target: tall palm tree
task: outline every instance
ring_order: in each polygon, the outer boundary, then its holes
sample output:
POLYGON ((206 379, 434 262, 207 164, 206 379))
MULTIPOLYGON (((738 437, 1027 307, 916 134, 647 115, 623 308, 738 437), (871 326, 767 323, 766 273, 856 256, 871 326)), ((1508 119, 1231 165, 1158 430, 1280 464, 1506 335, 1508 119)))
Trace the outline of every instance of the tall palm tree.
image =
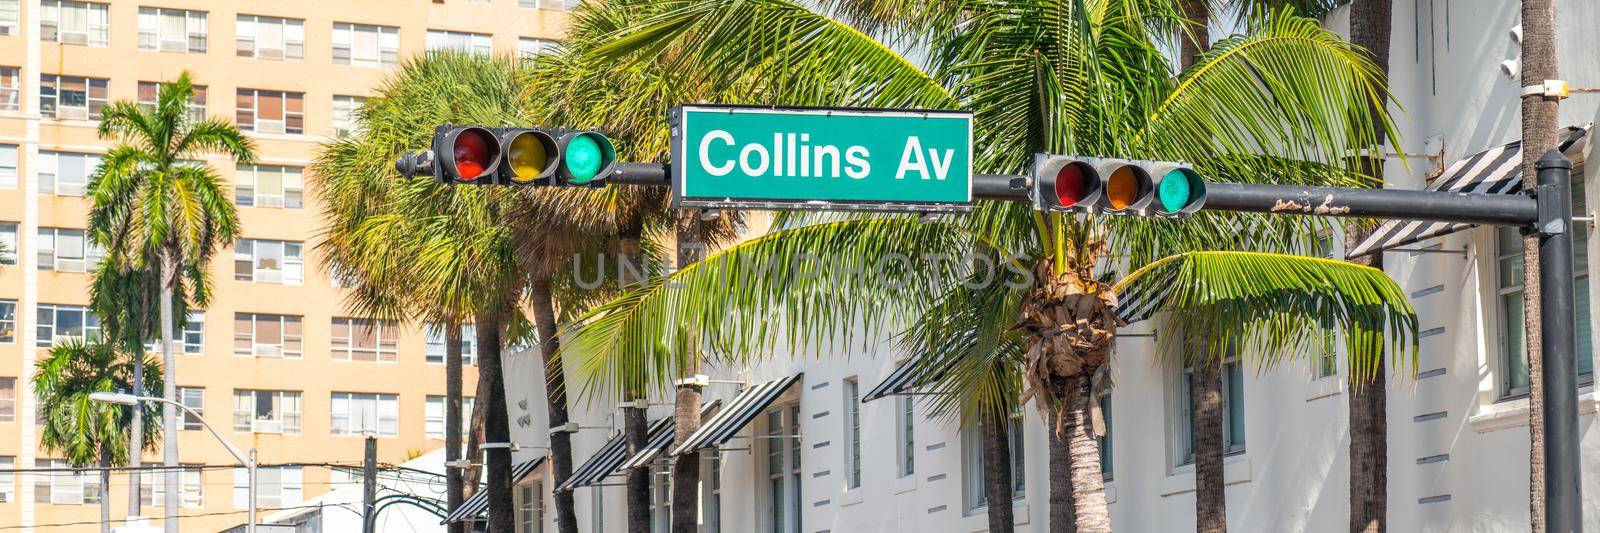
MULTIPOLYGON (((429 179, 402 180, 391 167, 396 151, 427 147, 430 134, 417 124, 466 123, 529 123, 530 111, 523 96, 532 77, 521 61, 454 53, 434 53, 407 61, 359 111, 367 134, 328 142, 311 167, 311 180, 324 197, 322 240, 318 245, 330 267, 352 281, 351 307, 374 317, 449 323, 468 319, 476 325, 479 362, 478 409, 483 412, 485 442, 509 442, 510 433, 501 363, 502 349, 517 339, 534 337, 520 307, 525 302, 533 308, 545 361, 547 404, 553 425, 565 421, 564 373, 554 359, 554 317, 568 271, 568 252, 592 235, 608 235, 609 219, 578 217, 593 212, 550 209, 562 192, 545 189, 443 186, 429 179)), ((490 531, 511 531, 513 524, 510 449, 496 448, 487 451, 490 531)), ((559 485, 570 472, 571 450, 568 438, 551 438, 552 464, 567 466, 556 470, 552 484, 559 485)), ((556 520, 562 531, 577 527, 570 497, 557 497, 556 520)))
MULTIPOLYGON (((1159 3, 915 2, 892 4, 823 3, 824 14, 794 3, 767 0, 751 2, 668 2, 644 22, 614 34, 603 51, 620 60, 662 61, 717 82, 759 79, 748 100, 806 93, 838 105, 962 107, 974 110, 978 171, 1019 173, 1034 152, 1089 153, 1192 161, 1203 173, 1232 181, 1257 182, 1280 175, 1298 183, 1349 184, 1356 181, 1329 156, 1368 144, 1372 70, 1359 54, 1308 20, 1280 12, 1252 17, 1244 35, 1223 41, 1184 72, 1172 73, 1151 33, 1178 18, 1171 6, 1159 3), (931 49, 925 71, 867 34, 887 34, 931 49)), ((1131 265, 1148 263, 1199 242, 1223 241, 1241 227, 1260 228, 1258 242, 1279 235, 1305 235, 1304 225, 1318 222, 1208 213, 1183 224, 1115 218, 1041 214, 1014 204, 981 205, 973 215, 923 225, 897 217, 861 217, 781 231, 714 256, 674 275, 672 287, 656 282, 596 311, 564 348, 585 355, 584 369, 604 389, 616 390, 626 369, 641 366, 679 372, 651 343, 628 340, 623 331, 669 344, 688 331, 725 344, 728 358, 754 358, 773 340, 757 335, 780 325, 721 324, 730 309, 783 305, 786 342, 836 328, 800 325, 799 319, 837 326, 892 316, 919 316, 922 305, 950 295, 932 288, 914 297, 868 297, 887 286, 949 288, 951 276, 912 268, 896 274, 919 282, 863 275, 827 287, 783 276, 746 280, 727 258, 808 252, 825 256, 836 269, 870 267, 866 254, 983 251, 1016 259, 1011 263, 1030 280, 994 299, 1006 303, 979 331, 1016 331, 1025 346, 1024 382, 1054 430, 1052 492, 1073 498, 1052 498, 1053 524, 1092 532, 1109 528, 1095 442, 1086 430, 1089 376, 1103 365, 1115 330, 1112 287, 1101 280, 1107 256, 1127 256, 1131 265), (823 307, 810 305, 836 290, 856 295, 823 307), (795 303, 776 279, 792 285, 812 299, 795 303), (688 309, 674 298, 685 290, 703 291, 688 309)), ((1305 275, 1294 279, 1315 286, 1317 272, 1338 272, 1317 289, 1334 299, 1339 290, 1360 290, 1374 308, 1296 309, 1340 316, 1287 321, 1299 326, 1366 321, 1384 313, 1407 317, 1410 310, 1382 274, 1303 258, 1210 252, 1169 261, 1216 277, 1218 264, 1279 267, 1305 275), (1288 268, 1304 261, 1318 269, 1288 268)), ((1259 357, 1270 357, 1294 339, 1247 327, 1245 333, 1209 332, 1222 342, 1238 336, 1259 357)), ((1259 325, 1249 306, 1233 306, 1245 325, 1259 325)), ((997 388, 957 396, 994 395, 997 388)))
MULTIPOLYGON (((1547 392, 1543 390, 1542 343, 1542 306, 1539 298, 1540 284, 1538 254, 1526 253, 1524 257, 1523 310, 1529 385, 1530 481, 1530 525, 1533 533, 1542 533, 1545 529, 1545 499, 1544 414, 1541 400, 1547 392)), ((1556 49, 1556 2, 1552 0, 1522 0, 1521 5, 1521 19, 1524 36, 1521 45, 1521 86, 1541 85, 1544 80, 1559 79, 1556 49)), ((1522 177, 1525 190, 1532 190, 1538 180, 1534 162, 1546 152, 1556 147, 1559 116, 1559 99, 1525 94, 1521 97, 1522 177)), ((1524 237, 1524 250, 1537 250, 1539 236, 1534 233, 1524 237)))
MULTIPOLYGON (((107 250, 107 261, 130 269, 154 271, 159 274, 159 336, 165 372, 163 397, 175 401, 175 370, 173 324, 174 293, 183 282, 200 288, 208 284, 206 265, 220 245, 234 241, 240 234, 239 221, 228 190, 210 166, 195 162, 207 155, 227 155, 239 163, 252 163, 255 158, 255 145, 230 122, 214 116, 196 120, 187 110, 195 89, 186 71, 175 80, 161 85, 155 106, 142 106, 132 101, 117 101, 105 106, 97 132, 100 138, 117 141, 89 180, 88 189, 93 202, 88 222, 90 239, 107 250)), ((164 481, 170 488, 178 484, 177 411, 164 409, 164 481)), ((177 506, 174 498, 168 500, 165 514, 167 531, 177 531, 177 506)), ((139 514, 137 473, 130 475, 130 514, 139 514)), ((142 412, 134 411, 133 440, 140 440, 142 412)), ((134 378, 137 395, 143 380, 134 378)), ((137 453, 129 462, 139 465, 137 453)))
MULTIPOLYGON (((1355 533, 1382 533, 1386 532, 1387 496, 1387 369, 1382 359, 1373 357, 1365 357, 1375 361, 1365 380, 1352 373, 1347 377, 1349 392, 1350 532, 1355 533)), ((1354 0, 1351 13, 1351 42, 1367 52, 1385 86, 1388 82, 1393 2, 1388 0, 1354 0)), ((1386 151, 1381 143, 1368 152, 1379 156, 1361 158, 1362 171, 1374 177, 1376 183, 1383 183, 1384 166, 1381 154, 1386 151)), ((1369 336, 1371 332, 1357 332, 1349 337, 1346 350, 1382 351, 1382 344, 1369 336)), ((1371 233, 1370 224, 1351 223, 1346 226, 1346 249, 1351 249, 1371 233)), ((1373 254, 1356 262, 1373 268, 1382 269, 1382 254, 1373 254)), ((1382 140, 1388 124, 1374 120, 1372 126, 1382 140)), ((1387 105, 1387 91, 1383 91, 1372 105, 1380 108, 1387 105)))
MULTIPOLYGON (((133 380, 136 374, 143 379, 142 388, 160 388, 162 384, 161 368, 152 360, 140 358, 141 352, 125 354, 112 344, 74 340, 52 347, 46 356, 37 362, 33 379, 41 420, 40 446, 47 452, 60 455, 72 468, 99 467, 101 525, 104 532, 110 532, 110 469, 127 463, 131 455, 129 445, 136 411, 147 411, 139 420, 143 425, 141 450, 154 448, 162 429, 156 422, 157 409, 143 403, 136 407, 115 405, 91 400, 89 394, 99 392, 121 392, 135 389, 133 380)), ((166 499, 178 499, 180 490, 169 485, 166 499)), ((143 475, 139 470, 132 475, 143 475)))

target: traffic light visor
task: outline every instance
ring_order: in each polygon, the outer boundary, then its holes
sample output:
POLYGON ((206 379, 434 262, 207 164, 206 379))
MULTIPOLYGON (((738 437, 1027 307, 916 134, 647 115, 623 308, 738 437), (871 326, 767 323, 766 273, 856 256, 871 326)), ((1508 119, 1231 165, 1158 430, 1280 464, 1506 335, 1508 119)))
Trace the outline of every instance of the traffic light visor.
POLYGON ((1185 167, 1170 168, 1161 176, 1157 189, 1157 195, 1159 203, 1159 213, 1167 215, 1192 212, 1198 209, 1199 204, 1205 196, 1205 187, 1203 179, 1193 169, 1185 167))
POLYGON ((549 176, 553 171, 552 161, 558 152, 554 140, 549 134, 534 130, 516 132, 508 142, 506 150, 507 166, 510 171, 508 178, 513 182, 519 184, 527 184, 549 176))
POLYGON ((566 168, 566 180, 575 184, 586 184, 608 172, 615 160, 615 149, 605 136, 596 132, 582 132, 570 138, 567 142, 563 156, 563 163, 566 168))
POLYGON ((446 140, 451 156, 448 160, 453 168, 454 174, 457 179, 470 182, 491 174, 500 160, 499 143, 487 129, 475 127, 466 127, 447 134, 446 140))

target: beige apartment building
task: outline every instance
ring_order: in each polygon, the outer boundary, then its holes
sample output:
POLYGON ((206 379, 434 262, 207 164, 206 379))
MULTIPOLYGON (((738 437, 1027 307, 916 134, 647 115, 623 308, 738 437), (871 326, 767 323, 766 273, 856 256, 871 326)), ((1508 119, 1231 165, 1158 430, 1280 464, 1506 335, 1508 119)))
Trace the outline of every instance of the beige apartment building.
MULTIPOLYGON (((527 53, 556 39, 566 18, 564 0, 118 0, 110 3, 63 0, 0 0, 0 239, 11 252, 0 256, 0 530, 98 531, 99 499, 109 497, 116 522, 127 513, 127 474, 115 474, 109 494, 101 494, 95 473, 38 473, 25 470, 63 466, 57 457, 39 450, 31 376, 35 362, 59 339, 95 335, 99 322, 85 309, 91 266, 100 254, 84 240, 86 178, 109 146, 95 136, 96 116, 109 100, 153 100, 157 83, 189 70, 200 86, 194 112, 235 120, 259 145, 259 165, 237 167, 227 159, 207 160, 234 188, 245 235, 210 265, 216 295, 211 306, 191 317, 176 370, 181 399, 242 449, 258 448, 262 465, 299 464, 261 470, 259 502, 263 508, 292 507, 353 478, 343 467, 359 467, 365 433, 378 434, 378 461, 394 464, 442 445, 444 378, 442 334, 417 326, 370 322, 345 311, 340 289, 327 278, 314 251, 319 198, 305 186, 303 171, 323 140, 352 132, 351 112, 405 57, 448 46, 497 53, 527 53)), ((227 451, 190 418, 178 436, 182 463, 208 467, 184 473, 182 493, 184 531, 216 531, 245 522, 245 477, 227 451)), ((166 491, 154 474, 146 477, 143 514, 159 524, 166 491)), ((466 391, 475 390, 475 373, 468 367, 466 391)), ((144 461, 159 464, 161 455, 153 451, 144 461)))

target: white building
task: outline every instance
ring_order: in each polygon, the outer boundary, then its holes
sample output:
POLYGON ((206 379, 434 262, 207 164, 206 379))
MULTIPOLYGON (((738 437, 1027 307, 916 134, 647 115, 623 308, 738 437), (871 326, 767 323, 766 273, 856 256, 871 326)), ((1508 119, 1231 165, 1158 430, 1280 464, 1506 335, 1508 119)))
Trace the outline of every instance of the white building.
MULTIPOLYGON (((789 385, 721 447, 715 476, 706 476, 702 512, 706 530, 795 532, 914 531, 927 533, 983 531, 986 521, 976 494, 978 445, 944 421, 929 419, 913 396, 895 396, 864 403, 855 400, 889 376, 902 354, 885 349, 820 360, 778 356, 744 376, 752 386, 775 380, 789 385)), ((1393 532, 1526 531, 1528 522, 1526 393, 1511 348, 1520 344, 1517 287, 1500 265, 1520 265, 1514 250, 1500 246, 1493 228, 1478 228, 1416 243, 1385 255, 1386 270, 1403 286, 1420 315, 1422 335, 1416 378, 1389 382, 1389 527, 1393 532)), ((1421 189, 1444 167, 1519 138, 1518 83, 1501 74, 1499 62, 1519 55, 1508 33, 1518 22, 1518 4, 1502 0, 1396 1, 1391 64, 1397 121, 1407 153, 1441 155, 1390 164, 1386 175, 1394 188, 1421 189)), ((1341 368, 1325 378, 1310 361, 1258 375, 1248 368, 1230 373, 1227 413, 1232 453, 1225 462, 1229 530, 1340 532, 1348 530, 1347 404, 1341 368)), ((1108 493, 1117 531, 1192 531, 1194 520, 1193 475, 1184 458, 1186 396, 1177 372, 1157 364, 1149 337, 1123 337, 1114 357, 1108 493)), ((1577 87, 1600 87, 1599 2, 1561 2, 1558 18, 1561 76, 1577 87)), ((1031 411, 1021 418, 1019 487, 1015 507, 1020 531, 1044 531, 1048 508, 1045 428, 1031 411)), ((515 441, 539 447, 545 441, 542 375, 534 353, 506 358, 515 441)), ((1590 370, 1584 375, 1580 400, 1586 529, 1600 531, 1600 429, 1595 428, 1597 395, 1590 370)), ((626 526, 621 475, 575 491, 581 530, 619 532, 626 526)), ((552 527, 547 470, 537 468, 517 485, 519 531, 552 527)), ((1600 288, 1587 283, 1600 263, 1580 265, 1580 357, 1593 369, 1596 319, 1588 311, 1600 288)), ((1562 123, 1576 125, 1595 121, 1600 95, 1578 95, 1562 103, 1562 123)), ((587 426, 620 427, 613 406, 575 403, 575 419, 587 426)), ((576 465, 582 467, 612 436, 607 429, 584 429, 576 439, 576 465)), ((1578 165, 1587 206, 1600 204, 1600 165, 1578 165)), ((716 384, 706 391, 728 411, 736 409, 735 386, 716 384)), ((1331 16, 1330 26, 1341 31, 1348 27, 1348 11, 1331 16)), ((524 449, 517 458, 524 462, 546 454, 542 449, 524 449)), ((1588 238, 1579 247, 1600 255, 1600 241, 1588 238)), ((1593 142, 1572 155, 1593 159, 1593 142)), ((1149 325, 1136 325, 1124 333, 1148 333, 1149 325)), ((671 409, 652 407, 653 420, 671 409)), ((666 506, 655 511, 664 525, 666 506)))

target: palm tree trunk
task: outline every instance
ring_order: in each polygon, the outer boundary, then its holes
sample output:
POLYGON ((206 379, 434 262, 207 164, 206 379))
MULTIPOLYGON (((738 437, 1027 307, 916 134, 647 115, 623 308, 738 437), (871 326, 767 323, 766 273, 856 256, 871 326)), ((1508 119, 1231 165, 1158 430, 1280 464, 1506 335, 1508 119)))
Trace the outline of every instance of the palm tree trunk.
MULTIPOLYGON (((160 319, 163 380, 163 397, 170 402, 177 402, 175 363, 173 348, 174 337, 173 292, 178 277, 178 266, 175 257, 168 256, 161 263, 160 319)), ((179 486, 180 473, 178 469, 178 409, 163 405, 163 481, 166 496, 164 502, 165 513, 164 528, 167 533, 179 533, 179 486)))
MULTIPOLYGON (((1197 356, 1194 361, 1191 389, 1193 407, 1192 420, 1196 434, 1195 444, 1196 528, 1198 533, 1226 533, 1226 502, 1224 486, 1222 424, 1220 365, 1197 356)), ((1183 0, 1182 7, 1186 20, 1190 21, 1189 34, 1180 37, 1181 63, 1185 69, 1193 65, 1197 56, 1209 49, 1209 6, 1204 0, 1183 0)))
MULTIPOLYGON (((445 448, 447 461, 456 461, 462 458, 462 430, 461 409, 463 401, 463 387, 461 345, 462 340, 460 324, 452 321, 443 325, 447 330, 445 334, 446 350, 446 376, 447 386, 445 422, 445 448)), ((447 493, 446 498, 447 513, 459 508, 464 501, 463 480, 463 470, 454 468, 446 468, 447 493)), ((459 522, 448 524, 448 533, 466 533, 465 523, 459 522)))
MULTIPOLYGON (((672 531, 694 532, 698 526, 700 467, 701 454, 696 450, 673 457, 672 490, 672 531)), ((674 413, 675 436, 681 441, 700 429, 702 390, 697 385, 679 385, 676 390, 674 413)), ((689 209, 679 220, 677 237, 679 244, 677 263, 679 270, 701 260, 704 250, 700 243, 701 223, 698 211, 689 209)), ((702 361, 698 344, 691 341, 679 347, 682 369, 680 377, 690 378, 702 372, 702 361)))
POLYGON ((102 445, 100 451, 100 473, 99 478, 101 498, 100 504, 101 526, 102 533, 111 533, 110 478, 110 469, 112 465, 112 457, 111 450, 108 446, 102 445))
MULTIPOLYGON (((1009 421, 1003 413, 997 413, 980 423, 981 437, 985 443, 983 462, 984 476, 984 491, 987 507, 988 531, 995 533, 1006 533, 1014 531, 1013 486, 1011 471, 1012 460, 1010 449, 1009 421)), ((1059 523, 1071 523, 1070 519, 1059 523)), ((1065 494, 1070 499, 1070 491, 1065 494)))
MULTIPOLYGON (((537 328, 545 377, 548 421, 550 427, 562 426, 568 423, 569 417, 563 365, 556 356, 559 346, 555 313, 549 278, 540 276, 533 281, 530 293, 535 324, 537 328)), ((552 477, 551 486, 559 486, 571 476, 573 468, 571 432, 550 433, 552 477)), ((555 491, 555 520, 558 533, 578 533, 575 511, 574 495, 572 491, 555 491)))
MULTIPOLYGON (((650 500, 651 473, 649 467, 641 467, 628 470, 626 474, 626 494, 627 531, 634 532, 650 532, 650 500)), ((635 407, 624 407, 623 412, 625 437, 629 457, 635 456, 647 443, 647 423, 644 409, 635 407)))
MULTIPOLYGON (((128 517, 136 517, 141 515, 141 503, 140 498, 141 486, 143 427, 143 406, 136 404, 131 409, 130 441, 128 447, 129 482, 128 517)), ((137 351, 132 356, 134 360, 132 375, 132 391, 135 396, 144 396, 144 364, 142 351, 137 351)))
POLYGON ((1195 435, 1194 458, 1197 533, 1227 533, 1226 518, 1224 466, 1223 418, 1220 361, 1212 361, 1196 353, 1191 386, 1193 409, 1192 417, 1195 435))
MULTIPOLYGON (((647 467, 627 470, 625 477, 626 508, 628 531, 647 532, 650 526, 650 473, 647 467)), ((625 287, 633 284, 643 270, 642 233, 642 221, 635 218, 624 224, 619 224, 619 246, 623 263, 619 268, 619 283, 625 287)), ((622 407, 624 437, 628 456, 632 457, 647 444, 648 425, 645 409, 631 406, 622 407)), ((628 390, 623 401, 630 403, 644 399, 644 394, 634 390, 628 390)))
MULTIPOLYGON (((1540 289, 1538 245, 1538 234, 1529 234, 1524 240, 1524 325, 1530 389, 1529 402, 1530 466, 1530 524, 1532 533, 1541 533, 1545 530, 1544 487, 1545 468, 1544 445, 1544 426, 1542 372, 1542 307, 1539 299, 1540 289)), ((1558 79, 1556 48, 1555 0, 1522 0, 1521 15, 1523 29, 1521 86, 1540 85, 1544 80, 1558 79)), ((1555 147, 1558 124, 1558 100, 1545 98, 1539 95, 1523 95, 1521 104, 1523 148, 1522 172, 1524 190, 1533 190, 1537 180, 1535 162, 1547 151, 1555 147)))
MULTIPOLYGON (((1066 380, 1062 398, 1066 399, 1064 423, 1056 439, 1061 442, 1052 445, 1052 473, 1060 467, 1054 463, 1058 454, 1068 457, 1067 474, 1062 481, 1052 476, 1052 494, 1060 484, 1065 483, 1063 490, 1070 491, 1073 522, 1077 533, 1111 533, 1111 523, 1101 467, 1098 441, 1093 431, 1091 406, 1094 401, 1091 384, 1094 369, 1087 369, 1082 373, 1066 380), (1053 448, 1062 447, 1060 454, 1053 448)), ((1057 513, 1053 507, 1052 518, 1057 513)))
POLYGON ((499 316, 480 316, 476 332, 480 356, 479 367, 480 378, 487 386, 480 386, 480 401, 486 404, 484 441, 503 445, 487 450, 486 457, 489 522, 488 533, 510 533, 514 532, 515 514, 512 483, 510 477, 512 470, 510 447, 502 446, 511 440, 503 380, 501 357, 502 348, 501 333, 503 322, 499 316))
MULTIPOLYGON (((479 446, 484 442, 485 428, 485 422, 487 418, 487 405, 489 383, 485 378, 480 363, 479 382, 476 391, 476 396, 463 456, 468 460, 468 466, 463 476, 463 501, 477 493, 481 488, 483 478, 482 471, 483 464, 479 446)), ((477 354, 481 361, 482 352, 477 354)))
MULTIPOLYGON (((1347 372, 1349 393, 1350 529, 1353 533, 1383 533, 1386 529, 1387 493, 1387 456, 1386 375, 1381 341, 1367 343, 1347 342, 1347 349, 1352 351, 1351 356, 1377 361, 1376 374, 1370 381, 1362 382, 1354 377, 1355 372, 1347 372), (1353 350, 1369 351, 1363 355, 1353 350)), ((1375 63, 1387 85, 1392 14, 1392 2, 1388 0, 1356 0, 1352 6, 1351 21, 1352 43, 1370 52, 1369 59, 1375 63)), ((1361 222, 1346 225, 1346 249, 1352 248, 1366 237, 1369 231, 1361 222)), ((1362 169, 1379 183, 1383 180, 1383 162, 1381 158, 1365 158, 1362 169)), ((1374 119, 1372 126, 1379 144, 1374 151, 1382 153, 1386 125, 1381 119, 1374 119)), ((1382 270, 1382 254, 1374 254, 1356 262, 1382 270)), ((1382 109, 1374 109, 1373 117, 1380 117, 1382 109)), ((1387 93, 1379 92, 1380 103, 1387 93)))

